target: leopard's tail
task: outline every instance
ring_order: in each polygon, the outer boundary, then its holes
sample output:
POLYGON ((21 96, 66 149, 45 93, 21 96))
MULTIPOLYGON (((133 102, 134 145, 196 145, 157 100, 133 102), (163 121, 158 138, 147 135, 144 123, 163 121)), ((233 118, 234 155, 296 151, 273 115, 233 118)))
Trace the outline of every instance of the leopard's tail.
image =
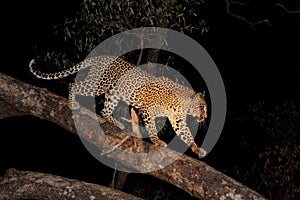
POLYGON ((32 59, 29 64, 29 68, 32 74, 33 74, 38 78, 47 80, 60 79, 76 73, 84 66, 84 63, 82 62, 79 63, 70 68, 59 72, 51 73, 46 73, 42 72, 34 66, 36 66, 36 63, 34 59, 32 59))

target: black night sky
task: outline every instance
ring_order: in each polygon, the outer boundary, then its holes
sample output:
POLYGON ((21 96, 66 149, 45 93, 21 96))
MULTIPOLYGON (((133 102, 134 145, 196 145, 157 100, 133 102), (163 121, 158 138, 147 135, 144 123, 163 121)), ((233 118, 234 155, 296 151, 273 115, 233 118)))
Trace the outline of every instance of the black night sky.
MULTIPOLYGON (((233 8, 234 12, 254 22, 267 18, 271 24, 263 23, 251 27, 247 22, 227 14, 224 1, 211 0, 206 3, 206 11, 204 15, 210 28, 208 33, 195 37, 211 56, 218 67, 224 81, 227 95, 227 116, 225 125, 220 139, 213 151, 204 159, 206 163, 236 179, 267 197, 268 189, 261 187, 254 181, 237 173, 236 169, 240 169, 240 173, 251 171, 260 153, 265 152, 264 148, 269 138, 263 132, 254 122, 238 121, 254 115, 247 112, 247 108, 260 102, 264 102, 264 110, 258 111, 257 116, 266 116, 261 114, 273 109, 281 113, 280 106, 288 102, 293 102, 294 108, 299 109, 300 97, 299 87, 300 83, 300 63, 299 59, 300 37, 300 14, 287 13, 283 8, 273 5, 268 1, 251 1, 247 8, 233 8)), ((0 120, 1 131, 0 148, 0 174, 4 173, 6 169, 13 167, 22 170, 39 171, 106 185, 110 183, 112 170, 101 166, 84 148, 78 138, 59 127, 49 122, 32 117, 26 116, 0 120)), ((51 91, 66 96, 65 91, 60 89, 59 82, 54 83, 37 80, 29 71, 28 66, 29 61, 35 56, 33 48, 46 48, 56 46, 60 41, 54 33, 53 26, 62 23, 66 17, 74 16, 80 7, 80 0, 42 0, 44 1, 31 0, 27 1, 9 1, 1 2, 1 23, 2 47, 0 72, 34 85, 47 88, 51 91)), ((294 172, 294 187, 300 187, 300 170, 299 166, 294 172)), ((128 182, 128 184, 136 181, 138 175, 133 175, 128 182)), ((273 194, 272 199, 283 199, 279 194, 273 194)), ((297 145, 300 146, 299 139, 299 125, 298 128, 297 145)), ((263 173, 261 169, 256 169, 256 173, 263 173)), ((298 110, 298 118, 292 121, 300 122, 298 110)), ((271 123, 267 129, 272 130, 271 123)), ((296 7, 290 6, 291 11, 296 7)), ((277 141, 279 146, 281 141, 277 141)), ((298 192, 296 197, 300 197, 298 192)))

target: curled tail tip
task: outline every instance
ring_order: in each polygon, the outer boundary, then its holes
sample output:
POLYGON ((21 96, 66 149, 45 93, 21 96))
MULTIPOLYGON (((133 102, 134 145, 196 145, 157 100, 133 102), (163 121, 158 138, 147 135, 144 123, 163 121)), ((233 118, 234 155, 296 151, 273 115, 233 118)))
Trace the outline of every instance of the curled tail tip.
POLYGON ((34 64, 36 64, 35 61, 35 59, 32 59, 29 63, 29 68, 31 69, 34 64))
POLYGON ((39 70, 35 69, 35 65, 36 65, 35 59, 31 59, 33 60, 30 60, 29 65, 29 69, 32 74, 38 78, 42 79, 46 79, 45 78, 39 70))

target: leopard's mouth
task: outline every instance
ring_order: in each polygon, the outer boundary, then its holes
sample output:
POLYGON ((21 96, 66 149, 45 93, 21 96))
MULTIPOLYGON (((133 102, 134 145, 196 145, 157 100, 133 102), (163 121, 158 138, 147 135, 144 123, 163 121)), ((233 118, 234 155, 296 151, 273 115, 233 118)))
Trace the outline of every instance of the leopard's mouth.
POLYGON ((206 107, 204 106, 199 109, 201 109, 201 113, 199 118, 198 121, 199 123, 204 121, 207 117, 206 107))
POLYGON ((199 123, 203 122, 206 118, 207 117, 200 117, 200 119, 198 121, 199 123))

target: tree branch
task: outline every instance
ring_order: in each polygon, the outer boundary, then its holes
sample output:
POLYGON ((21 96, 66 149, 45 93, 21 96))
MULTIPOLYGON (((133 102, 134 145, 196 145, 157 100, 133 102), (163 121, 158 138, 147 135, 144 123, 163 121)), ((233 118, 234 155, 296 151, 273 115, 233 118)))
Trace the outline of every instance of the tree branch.
MULTIPOLYGON (((29 114, 50 121, 59 125, 67 130, 80 136, 103 152, 107 152, 112 148, 111 144, 118 144, 119 140, 123 142, 119 147, 128 152, 144 152, 144 147, 150 151, 154 151, 160 148, 145 142, 141 143, 140 138, 131 137, 126 140, 122 140, 129 135, 123 133, 117 128, 113 126, 100 117, 95 118, 95 114, 86 109, 81 108, 73 112, 68 108, 68 103, 67 99, 56 95, 46 90, 25 83, 0 73, 0 102, 14 109, 12 113, 8 109, 0 114, 3 119, 6 116, 20 114, 29 114), (100 135, 95 132, 95 126, 98 127, 99 123, 105 135, 100 135), (74 121, 83 124, 75 130, 74 121)), ((245 200, 252 199, 266 199, 262 196, 238 182, 210 167, 201 161, 182 155, 174 162, 166 167, 159 170, 147 173, 164 181, 172 184, 184 190, 193 196, 202 199, 235 199, 240 198, 245 200)), ((165 161, 159 158, 143 162, 135 157, 129 157, 115 151, 113 151, 105 155, 105 156, 116 160, 126 167, 135 168, 138 172, 153 165, 157 166, 165 161)), ((166 148, 166 150, 161 152, 161 156, 167 158, 177 157, 178 153, 166 148)))
MULTIPOLYGON (((233 4, 240 6, 245 6, 250 0, 245 3, 240 2, 238 1, 228 0, 224 0, 225 2, 226 10, 227 14, 240 20, 248 24, 253 28, 257 25, 264 23, 265 23, 270 26, 271 26, 269 19, 264 19, 254 22, 252 22, 247 19, 246 18, 236 14, 230 11, 232 10, 230 8, 232 3, 233 4)), ((290 10, 283 5, 284 4, 279 3, 275 3, 274 5, 279 7, 283 9, 286 13, 291 14, 299 14, 300 12, 300 10, 298 6, 297 10, 290 10)))
POLYGON ((280 7, 281 8, 286 12, 290 14, 299 14, 300 13, 300 9, 299 8, 296 10, 290 10, 286 8, 283 4, 277 3, 275 5, 280 7))
MULTIPOLYGON (((254 22, 252 22, 246 19, 246 18, 236 14, 232 13, 230 9, 231 3, 231 1, 229 0, 225 0, 226 10, 227 14, 240 20, 245 22, 246 23, 250 25, 250 27, 254 28, 255 26, 260 24, 265 23, 270 26, 271 24, 269 20, 268 19, 264 19, 254 22)), ((242 3, 238 4, 241 5, 242 5, 242 3)), ((236 5, 236 2, 235 3, 236 5)))
POLYGON ((10 169, 6 171, 4 176, 0 178, 0 199, 43 199, 47 200, 56 199, 86 199, 93 200, 97 199, 106 200, 113 200, 126 199, 141 200, 141 198, 136 197, 132 195, 107 187, 75 180, 53 175, 35 172, 25 171, 19 171, 14 169, 10 169))

